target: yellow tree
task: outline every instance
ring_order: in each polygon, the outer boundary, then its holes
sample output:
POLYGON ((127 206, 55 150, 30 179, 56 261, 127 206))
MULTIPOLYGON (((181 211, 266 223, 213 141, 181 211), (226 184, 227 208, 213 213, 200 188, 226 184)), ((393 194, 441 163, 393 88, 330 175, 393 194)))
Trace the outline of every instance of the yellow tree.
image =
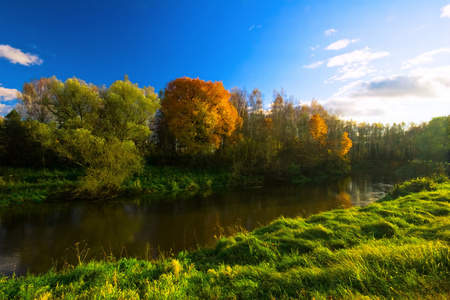
POLYGON ((311 117, 309 124, 310 133, 315 141, 316 140, 319 144, 324 145, 325 145, 326 140, 328 131, 328 128, 325 122, 322 117, 319 116, 319 114, 316 114, 311 117))
POLYGON ((346 155, 350 150, 353 144, 351 139, 348 137, 348 133, 346 132, 344 132, 341 139, 340 144, 340 153, 339 153, 342 157, 346 155))
POLYGON ((179 151, 190 154, 205 153, 210 152, 220 147, 223 137, 231 135, 241 121, 236 109, 230 102, 230 93, 226 90, 221 82, 208 82, 198 79, 193 79, 186 77, 175 79, 166 85, 163 98, 161 102, 161 111, 169 128, 170 133, 174 136, 177 141, 179 151))

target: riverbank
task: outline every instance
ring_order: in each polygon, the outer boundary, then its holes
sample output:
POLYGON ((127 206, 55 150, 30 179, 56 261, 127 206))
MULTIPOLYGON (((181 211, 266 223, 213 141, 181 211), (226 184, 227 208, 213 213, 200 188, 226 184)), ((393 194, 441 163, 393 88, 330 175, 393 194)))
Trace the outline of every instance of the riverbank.
MULTIPOLYGON (((257 175, 244 175, 235 173, 227 169, 198 169, 174 167, 166 167, 146 166, 141 174, 135 176, 125 181, 116 193, 97 196, 96 200, 104 196, 105 198, 124 195, 135 195, 159 192, 176 192, 228 187, 250 187, 268 185, 272 184, 267 176, 257 175)), ((78 191, 81 185, 82 178, 85 174, 82 169, 66 170, 30 169, 22 169, 2 168, 0 172, 0 207, 15 206, 30 203, 69 201, 91 199, 92 196, 78 191)), ((322 182, 338 178, 345 174, 339 173, 328 174, 321 172, 315 177, 309 177, 297 174, 292 177, 287 177, 282 180, 278 179, 274 184, 304 184, 310 182, 322 182)))
POLYGON ((448 297, 450 290, 450 187, 449 180, 441 177, 434 180, 426 179, 414 180, 398 186, 389 196, 382 200, 363 208, 340 209, 326 212, 304 219, 300 218, 292 219, 281 218, 251 232, 236 230, 232 237, 219 237, 214 248, 203 248, 193 252, 185 252, 155 261, 136 260, 132 258, 117 260, 109 256, 103 261, 83 262, 80 252, 80 266, 66 266, 63 270, 50 272, 41 276, 30 275, 18 278, 0 278, 0 298, 14 299, 31 298, 43 299, 78 298, 139 299, 224 298, 259 299, 308 298, 399 298, 418 298, 441 299, 448 297))

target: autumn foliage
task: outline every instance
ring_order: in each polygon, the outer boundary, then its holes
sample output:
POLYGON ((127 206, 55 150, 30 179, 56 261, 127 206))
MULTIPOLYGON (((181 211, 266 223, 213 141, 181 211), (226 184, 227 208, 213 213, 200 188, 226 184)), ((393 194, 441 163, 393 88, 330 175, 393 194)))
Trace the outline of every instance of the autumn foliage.
POLYGON ((328 128, 324 120, 320 116, 319 114, 314 114, 311 118, 309 122, 310 132, 314 140, 318 142, 322 145, 324 145, 327 137, 328 128))
POLYGON ((231 135, 241 121, 236 109, 230 102, 230 93, 226 90, 221 82, 204 81, 199 79, 193 79, 186 77, 175 79, 167 84, 164 91, 164 96, 161 102, 161 110, 170 133, 176 140, 178 152, 193 154, 202 153, 206 153, 215 149, 219 148, 224 137, 231 135))
POLYGON ((348 137, 348 133, 346 132, 344 132, 341 139, 340 146, 341 144, 340 154, 341 156, 345 156, 350 150, 353 144, 351 139, 348 137))

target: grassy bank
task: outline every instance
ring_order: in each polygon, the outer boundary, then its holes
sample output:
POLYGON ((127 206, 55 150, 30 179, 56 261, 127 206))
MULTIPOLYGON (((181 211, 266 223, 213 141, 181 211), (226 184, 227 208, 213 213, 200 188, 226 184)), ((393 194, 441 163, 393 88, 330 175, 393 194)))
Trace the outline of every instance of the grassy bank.
POLYGON ((78 170, 65 171, 59 170, 14 169, 12 168, 0 168, 0 207, 22 204, 23 203, 35 203, 57 199, 63 195, 71 194, 79 186, 78 179, 84 172, 78 170))
MULTIPOLYGON (((25 203, 36 203, 50 201, 69 201, 72 199, 81 199, 87 195, 76 193, 79 187, 84 173, 82 170, 69 170, 71 171, 53 170, 21 169, 4 168, 0 170, 0 207, 4 207, 14 205, 19 205, 25 203)), ((116 195, 131 194, 142 194, 156 192, 175 192, 222 187, 228 187, 262 185, 264 180, 257 176, 249 177, 235 176, 230 172, 226 170, 200 170, 171 167, 158 167, 146 166, 142 173, 125 181, 116 195)))
POLYGON ((173 299, 196 298, 275 299, 298 298, 314 299, 336 298, 351 299, 374 298, 447 299, 450 295, 450 185, 446 178, 440 177, 435 180, 425 179, 411 181, 399 186, 383 200, 363 208, 342 209, 326 212, 303 219, 277 219, 268 225, 250 232, 236 232, 234 236, 219 238, 214 248, 201 249, 152 262, 133 259, 94 261, 74 267, 69 266, 61 271, 53 271, 41 276, 30 275, 25 277, 0 279, 0 298, 13 299, 173 299))
MULTIPOLYGON (((198 169, 175 167, 165 167, 145 166, 143 172, 125 181, 115 195, 142 194, 157 192, 175 192, 214 188, 271 185, 263 175, 246 175, 236 174, 227 169, 198 169)), ((4 168, 0 170, 0 207, 12 206, 27 203, 36 203, 50 201, 69 201, 79 199, 88 198, 92 196, 77 192, 85 175, 83 170, 72 170, 66 171, 56 170, 20 169, 4 168)), ((312 181, 324 181, 337 178, 337 174, 326 174, 322 172, 315 179, 304 176, 299 176, 291 178, 287 178, 283 181, 276 181, 276 184, 284 183, 297 184, 302 184, 312 181)), ((112 196, 108 193, 107 198, 112 196)))

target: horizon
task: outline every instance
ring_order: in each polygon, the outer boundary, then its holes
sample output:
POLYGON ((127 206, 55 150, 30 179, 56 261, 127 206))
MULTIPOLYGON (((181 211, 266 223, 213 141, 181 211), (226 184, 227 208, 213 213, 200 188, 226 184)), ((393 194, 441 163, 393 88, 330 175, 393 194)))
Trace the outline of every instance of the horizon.
POLYGON ((403 122, 420 124, 437 117, 450 115, 450 40, 445 38, 450 32, 450 1, 397 1, 385 2, 363 1, 356 3, 352 1, 265 1, 197 1, 190 3, 175 1, 161 2, 145 1, 106 1, 67 3, 48 1, 43 4, 32 1, 20 0, 2 4, 0 35, 0 115, 6 115, 17 103, 16 95, 24 83, 38 78, 55 76, 60 80, 76 77, 89 83, 108 86, 128 74, 131 82, 144 86, 153 86, 157 92, 173 79, 185 76, 210 81, 221 81, 228 90, 236 87, 250 91, 257 87, 264 95, 264 109, 271 109, 272 91, 284 89, 288 96, 292 95, 297 104, 308 104, 314 99, 329 111, 342 114, 342 118, 362 122, 390 124, 403 122))

